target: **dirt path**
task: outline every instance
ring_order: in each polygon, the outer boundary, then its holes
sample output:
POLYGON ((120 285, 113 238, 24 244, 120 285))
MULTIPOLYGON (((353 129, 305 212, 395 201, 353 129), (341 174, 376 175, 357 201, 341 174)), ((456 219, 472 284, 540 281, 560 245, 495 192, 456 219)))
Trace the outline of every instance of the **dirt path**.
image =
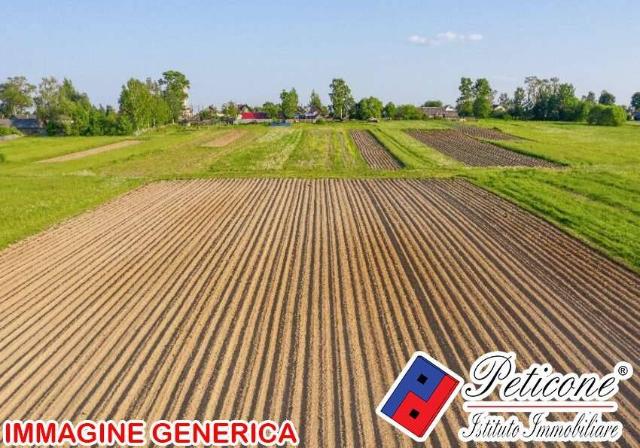
POLYGON ((562 167, 559 164, 503 148, 490 143, 478 140, 458 130, 410 130, 406 132, 419 141, 469 166, 522 166, 555 168, 562 167))
POLYGON ((353 130, 351 133, 353 140, 360 151, 363 157, 372 168, 392 170, 396 170, 402 168, 402 164, 394 157, 390 153, 369 131, 353 130))
POLYGON ((141 143, 143 141, 137 140, 126 140, 114 143, 103 146, 81 151, 39 161, 38 163, 56 163, 79 159, 98 154, 105 152, 127 147, 141 143))
MULTIPOLYGON (((293 419, 307 447, 413 446, 405 437, 378 418, 373 410, 413 351, 423 349, 465 377, 474 358, 493 349, 516 351, 519 366, 548 361, 559 371, 607 373, 620 360, 629 360, 638 369, 640 278, 521 209, 461 180, 413 181, 279 180, 274 179, 175 181, 149 185, 0 253, 0 419, 160 419, 199 418, 293 419)), ((638 410, 640 386, 637 375, 620 387, 618 419, 624 422, 624 442, 629 446, 640 437, 638 410)), ((434 445, 457 445, 457 430, 465 421, 460 397, 431 437, 434 445)))
POLYGON ((223 133, 215 138, 202 145, 208 147, 214 147, 214 148, 226 146, 234 142, 247 133, 242 130, 232 130, 227 132, 223 133))

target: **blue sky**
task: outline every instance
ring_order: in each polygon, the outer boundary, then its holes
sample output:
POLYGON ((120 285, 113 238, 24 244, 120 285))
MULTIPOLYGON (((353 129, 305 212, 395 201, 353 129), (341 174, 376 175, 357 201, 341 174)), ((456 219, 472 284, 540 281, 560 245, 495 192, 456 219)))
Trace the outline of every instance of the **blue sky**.
POLYGON ((26 0, 2 3, 0 78, 23 74, 36 84, 42 76, 68 77, 96 103, 115 104, 122 84, 129 78, 159 77, 162 71, 173 68, 184 72, 192 82, 191 101, 194 105, 220 104, 228 99, 254 104, 277 99, 280 89, 295 87, 305 102, 313 87, 327 100, 328 85, 333 77, 343 77, 350 85, 356 98, 372 95, 399 103, 418 103, 430 98, 454 102, 460 76, 487 77, 496 90, 511 92, 528 75, 555 76, 574 83, 579 94, 607 89, 616 94, 618 102, 627 104, 632 93, 640 90, 640 0, 484 1, 336 1, 200 1, 42 1, 26 0))

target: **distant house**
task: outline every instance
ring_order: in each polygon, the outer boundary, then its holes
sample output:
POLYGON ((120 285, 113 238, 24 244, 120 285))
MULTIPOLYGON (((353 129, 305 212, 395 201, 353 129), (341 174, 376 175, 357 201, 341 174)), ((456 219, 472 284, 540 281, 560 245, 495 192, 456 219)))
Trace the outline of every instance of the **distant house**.
POLYGON ((17 129, 24 134, 29 135, 41 135, 45 133, 45 130, 41 122, 37 118, 33 117, 24 117, 20 118, 0 119, 0 126, 5 127, 12 127, 17 129))
POLYGON ((636 111, 633 115, 633 119, 636 121, 640 121, 640 111, 636 111))
POLYGON ((315 123, 318 119, 322 118, 321 111, 314 107, 308 107, 303 112, 296 114, 295 119, 300 122, 308 122, 315 123))
POLYGON ((305 112, 296 114, 295 119, 296 121, 301 122, 308 122, 315 123, 319 117, 319 113, 314 111, 315 112, 305 112))
POLYGON ((267 123, 272 121, 265 112, 254 112, 246 111, 241 113, 240 113, 234 122, 236 124, 262 123, 267 123))
POLYGON ((420 107, 419 109, 424 113, 427 118, 459 119, 457 111, 452 106, 446 105, 448 106, 436 107, 420 107))

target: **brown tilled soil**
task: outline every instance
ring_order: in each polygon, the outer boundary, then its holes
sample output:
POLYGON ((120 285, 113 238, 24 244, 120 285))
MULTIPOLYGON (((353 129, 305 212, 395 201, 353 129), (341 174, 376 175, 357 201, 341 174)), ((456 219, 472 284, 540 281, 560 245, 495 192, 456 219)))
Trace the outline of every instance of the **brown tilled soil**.
POLYGON ((503 132, 497 129, 482 128, 482 127, 467 125, 458 124, 454 127, 461 132, 469 136, 480 139, 489 140, 515 140, 519 139, 519 137, 503 132))
POLYGON ((79 159, 98 154, 105 152, 123 148, 141 143, 141 140, 126 140, 107 145, 82 151, 72 153, 60 156, 39 161, 39 163, 51 163, 62 162, 79 159))
POLYGON ((489 143, 480 141, 456 130, 408 130, 407 133, 419 141, 469 166, 523 166, 556 168, 562 165, 505 149, 489 143))
POLYGON ((396 170, 402 168, 402 164, 394 157, 389 152, 386 147, 379 142, 369 131, 357 130, 353 130, 351 133, 353 140, 360 151, 363 157, 370 167, 378 169, 396 170))
MULTIPOLYGON (((520 369, 534 362, 550 362, 558 371, 608 373, 619 360, 629 360, 637 371, 640 357, 640 278, 519 208, 461 180, 412 181, 281 180, 276 179, 176 181, 152 184, 0 252, 0 419, 158 419, 199 418, 291 419, 298 427, 305 447, 414 447, 410 440, 375 415, 375 408, 413 351, 424 350, 466 378, 472 360, 490 350, 515 351, 520 369)), ((621 385, 615 417, 624 423, 623 443, 632 447, 640 437, 640 382, 637 375, 621 385)), ((466 422, 459 396, 429 439, 434 446, 457 446, 457 429, 466 422)))
POLYGON ((208 147, 223 147, 230 144, 234 142, 243 136, 246 132, 242 130, 232 130, 222 134, 211 140, 205 143, 203 146, 208 147))

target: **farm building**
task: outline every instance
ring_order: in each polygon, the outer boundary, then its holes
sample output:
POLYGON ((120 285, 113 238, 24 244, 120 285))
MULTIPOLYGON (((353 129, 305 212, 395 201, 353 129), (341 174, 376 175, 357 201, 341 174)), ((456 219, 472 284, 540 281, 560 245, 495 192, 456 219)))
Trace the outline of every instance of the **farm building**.
POLYGON ((5 127, 12 127, 17 129, 24 134, 31 135, 39 135, 44 134, 45 131, 41 123, 37 118, 33 117, 23 117, 25 118, 20 118, 0 119, 0 126, 5 127))
POLYGON ((313 107, 309 107, 303 112, 296 114, 296 121, 303 122, 310 122, 314 123, 320 118, 322 118, 321 113, 319 110, 313 107))
POLYGON ((452 106, 446 105, 448 106, 436 107, 420 107, 419 109, 424 113, 427 118, 434 118, 455 119, 459 118, 457 111, 452 106))
POLYGON ((267 123, 272 121, 265 112, 254 112, 246 111, 241 113, 240 113, 234 122, 236 124, 262 123, 267 123))

